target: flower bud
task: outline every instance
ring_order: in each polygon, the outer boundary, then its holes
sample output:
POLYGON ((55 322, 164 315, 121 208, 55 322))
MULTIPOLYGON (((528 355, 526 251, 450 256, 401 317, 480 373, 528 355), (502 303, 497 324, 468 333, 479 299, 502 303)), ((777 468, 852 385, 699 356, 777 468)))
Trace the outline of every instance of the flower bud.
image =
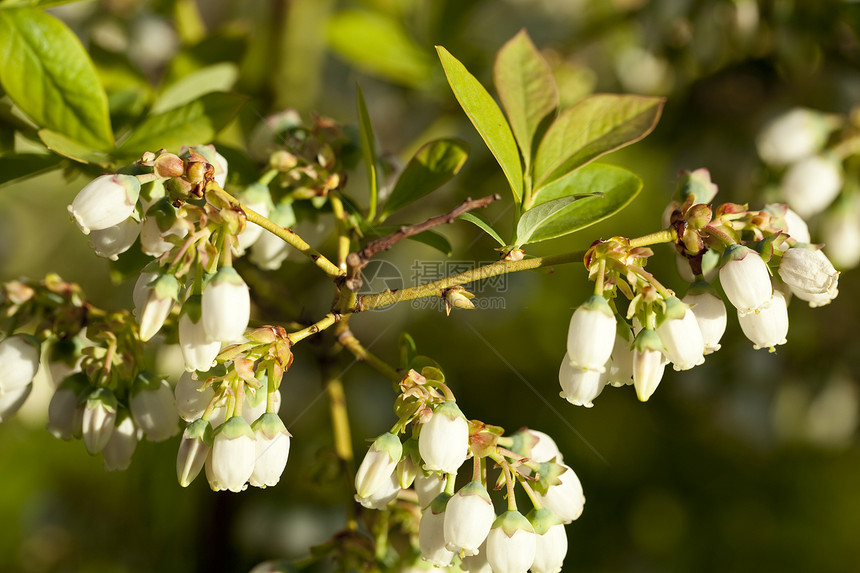
POLYGON ((396 467, 396 471, 398 482, 401 488, 404 489, 411 487, 419 471, 418 466, 411 455, 406 454, 404 446, 404 454, 402 459, 398 463, 396 467))
POLYGON ((811 156, 792 165, 786 172, 781 183, 781 195, 792 209, 805 219, 819 213, 832 203, 839 193, 843 184, 843 178, 841 166, 834 160, 820 156, 811 156))
POLYGON ((212 428, 208 421, 201 419, 197 419, 186 427, 181 440, 177 457, 176 468, 178 481, 181 487, 187 487, 197 477, 204 465, 209 455, 213 440, 213 433, 212 428))
POLYGON ((782 255, 778 271, 780 278, 789 286, 791 293, 802 300, 810 302, 810 306, 818 306, 828 303, 836 297, 838 293, 837 289, 839 273, 822 251, 813 249, 792 247, 782 255))
POLYGON ((705 283, 695 283, 681 301, 688 305, 692 310, 699 327, 705 346, 704 355, 710 354, 720 349, 720 340, 725 331, 727 323, 727 314, 725 306, 721 298, 714 293, 712 288, 705 283))
POLYGON ((32 382, 39 368, 41 348, 40 342, 33 336, 22 334, 17 334, 8 337, 0 342, 0 394, 14 391, 22 388, 32 382))
POLYGON ((214 366, 218 354, 221 348, 221 342, 217 340, 210 340, 207 336, 202 320, 202 312, 201 297, 193 294, 182 306, 178 327, 179 343, 187 371, 198 371, 205 372, 214 366))
POLYGON ((820 151, 826 142, 828 136, 833 127, 826 115, 809 109, 801 108, 794 108, 770 121, 756 138, 756 144, 760 157, 767 163, 777 167, 793 163, 820 151))
POLYGON ((532 573, 560 573, 567 552, 568 544, 565 528, 560 519, 552 512, 545 508, 533 510, 527 517, 534 528, 536 536, 536 548, 534 561, 531 567, 532 573))
POLYGON ((376 510, 385 510, 388 504, 396 498, 401 489, 397 477, 396 472, 392 472, 379 488, 369 496, 363 497, 355 496, 355 500, 361 504, 365 508, 376 510))
POLYGON ((445 516, 447 504, 451 496, 445 493, 441 493, 423 510, 419 526, 419 546, 424 559, 436 567, 449 567, 455 554, 446 548, 444 530, 445 516))
POLYGON ((247 422, 240 416, 233 416, 214 431, 212 450, 206 461, 205 468, 210 487, 213 491, 228 490, 235 492, 243 491, 247 482, 253 471, 256 454, 254 433, 247 422))
POLYGON ((515 510, 509 510, 497 517, 487 537, 487 560, 495 573, 526 573, 534 561, 536 550, 536 537, 534 529, 530 522, 519 512, 515 510))
POLYGON ((174 390, 176 408, 181 418, 187 422, 192 422, 197 419, 200 418, 214 396, 214 390, 211 385, 205 386, 205 380, 198 380, 194 378, 191 372, 185 372, 178 381, 174 390))
POLYGON ((606 363, 610 357, 614 344, 616 333, 616 323, 614 315, 605 298, 593 295, 573 313, 570 323, 567 341, 568 358, 572 366, 582 370, 594 370, 598 372, 604 372, 606 363))
POLYGON ((464 556, 475 555, 481 545, 487 537, 495 517, 493 505, 485 487, 478 481, 471 481, 460 489, 447 503, 444 522, 444 535, 447 549, 455 553, 463 552, 464 556))
POLYGON ((104 466, 107 471, 124 470, 128 468, 140 438, 140 431, 135 425, 132 418, 127 410, 121 409, 118 413, 114 430, 102 452, 104 460, 104 466))
POLYGON ((174 304, 178 298, 179 284, 174 275, 162 274, 155 279, 147 288, 148 292, 143 306, 136 309, 136 315, 140 328, 140 339, 145 342, 152 338, 162 327, 174 304))
POLYGON ((135 422, 143 431, 150 441, 163 441, 179 432, 177 411, 173 391, 166 380, 159 378, 148 372, 140 372, 136 378, 131 390, 129 405, 135 422))
POLYGON ((725 294, 738 311, 739 316, 754 312, 770 301, 773 291, 767 266, 758 253, 748 247, 740 245, 733 245, 726 249, 723 259, 725 261, 719 272, 720 281, 725 294))
POLYGON ((113 433, 118 404, 114 395, 109 389, 101 387, 92 392, 87 398, 82 420, 82 436, 87 450, 92 456, 103 450, 113 433))
POLYGON ((643 402, 647 401, 656 389, 660 382, 664 373, 665 366, 668 362, 664 354, 664 346, 659 336, 653 329, 643 329, 638 333, 634 342, 634 363, 633 376, 634 386, 639 400, 643 402))
POLYGON ((666 355, 676 371, 680 371, 689 369, 704 362, 704 356, 705 344, 695 316, 688 306, 675 297, 670 297, 666 302, 665 317, 656 330, 666 350, 666 355))
POLYGON ((396 467, 402 455, 402 446, 399 437, 387 431, 375 439, 361 463, 355 477, 355 486, 358 498, 367 498, 384 486, 386 482, 395 471, 396 467))
POLYGON ((559 372, 559 381, 562 389, 560 396, 568 400, 571 404, 588 408, 593 407, 593 401, 602 391, 606 383, 606 374, 592 369, 582 369, 572 366, 568 354, 565 354, 559 372))
POLYGON ((758 312, 748 314, 741 316, 740 311, 738 315, 740 325, 747 338, 754 343, 754 349, 768 348, 773 353, 775 345, 785 344, 789 325, 786 301, 784 296, 780 291, 775 289, 771 301, 758 312))
POLYGON ((89 389, 89 380, 83 372, 78 372, 67 377, 59 384, 49 404, 47 430, 56 437, 65 440, 70 440, 74 436, 80 437, 82 432, 82 418, 84 410, 83 404, 89 389))
POLYGON ((256 457, 253 471, 249 479, 250 486, 263 488, 276 485, 279 481, 287 462, 290 449, 290 434, 277 414, 269 413, 259 417, 251 427, 255 435, 255 451, 256 457))
POLYGON ((247 286, 233 267, 223 267, 210 279, 202 293, 202 318, 205 331, 210 339, 223 342, 241 340, 250 318, 250 300, 249 291, 247 286))
POLYGON ((456 473, 468 456, 469 434, 468 421, 454 401, 446 401, 435 408, 429 421, 422 424, 419 436, 419 451, 424 463, 424 468, 429 471, 441 471, 445 473, 456 473))
POLYGON ((560 464, 566 470, 558 476, 559 484, 550 485, 545 494, 538 494, 542 505, 557 515, 564 523, 568 523, 578 518, 582 513, 585 501, 582 486, 578 477, 568 465, 560 464))
POLYGON ((22 406, 32 391, 33 385, 31 382, 23 386, 7 392, 0 393, 0 423, 7 420, 15 414, 22 406))
POLYGON ((90 234, 90 238, 89 245, 94 251, 96 255, 114 261, 118 260, 118 255, 124 253, 133 245, 139 234, 141 229, 141 223, 130 217, 116 225, 100 230, 93 230, 90 234))
POLYGON ((99 176, 83 188, 68 207, 68 211, 84 234, 88 234, 92 231, 106 229, 119 224, 132 215, 140 192, 140 184, 138 178, 128 175, 117 174, 99 176))

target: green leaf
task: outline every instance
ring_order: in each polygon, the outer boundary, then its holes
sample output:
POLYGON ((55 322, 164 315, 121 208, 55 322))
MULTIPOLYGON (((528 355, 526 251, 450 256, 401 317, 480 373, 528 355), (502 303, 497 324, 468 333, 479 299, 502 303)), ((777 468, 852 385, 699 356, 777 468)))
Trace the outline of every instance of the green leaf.
POLYGON ((238 77, 238 68, 235 64, 228 62, 223 62, 211 66, 205 67, 183 77, 166 87, 158 97, 152 107, 151 113, 160 113, 190 102, 206 94, 214 92, 226 92, 232 89, 238 77))
POLYGON ((599 94, 587 98, 567 109, 549 127, 537 151, 534 175, 537 189, 607 153, 640 140, 653 130, 659 118, 664 102, 663 98, 630 95, 599 94))
POLYGON ((8 95, 16 105, 40 127, 54 131, 93 149, 106 150, 113 146, 113 138, 108 111, 107 97, 99 81, 92 63, 76 35, 58 19, 35 8, 20 8, 0 11, 0 82, 8 95))
POLYGON ((346 10, 335 15, 330 19, 327 32, 328 40, 334 51, 364 71, 410 87, 420 87, 426 84, 433 73, 432 64, 429 56, 408 34, 399 21, 387 15, 361 10, 346 10))
POLYGON ((523 176, 518 149, 510 128, 501 111, 493 99, 486 90, 464 66, 443 47, 436 47, 450 86, 456 98, 502 168, 517 202, 521 201, 523 185, 523 176))
POLYGON ((543 190, 542 202, 523 214, 518 223, 516 245, 523 245, 562 236, 596 223, 613 215, 629 204, 641 190, 642 182, 639 177, 626 169, 605 164, 591 164, 575 171, 558 180, 550 187, 543 190), (582 197, 582 194, 592 194, 593 196, 582 197))
POLYGON ((357 83, 356 88, 356 103, 359 122, 361 140, 362 154, 366 169, 370 194, 370 205, 368 218, 372 220, 376 215, 378 196, 378 180, 376 158, 375 141, 372 126, 361 87, 357 83))
POLYGON ((497 91, 510 123, 513 132, 527 165, 531 162, 533 140, 539 126, 544 119, 557 108, 559 97, 551 68, 535 47, 525 30, 521 31, 506 43, 497 54, 494 67, 494 79, 497 91))
POLYGON ((467 212, 459 216, 458 218, 472 223, 481 229, 495 240, 502 246, 507 245, 501 237, 499 233, 495 230, 486 218, 476 213, 467 212))
POLYGON ((11 154, 0 156, 0 186, 23 179, 35 176, 59 167, 62 158, 52 154, 28 153, 11 154))
POLYGON ((225 127, 236 115, 246 99, 242 96, 225 93, 209 93, 194 101, 163 113, 149 116, 133 130, 131 134, 119 147, 119 152, 122 157, 135 157, 146 151, 156 151, 161 148, 176 151, 180 146, 209 143, 221 129, 225 127))
POLYGON ((105 152, 91 149, 90 147, 73 140, 61 134, 45 129, 43 129, 38 132, 39 137, 48 149, 58 154, 84 164, 93 164, 105 167, 112 165, 111 159, 105 152))
POLYGON ((398 338, 398 344, 400 351, 400 366, 405 369, 408 365, 417 355, 417 346, 412 336, 406 332, 401 332, 398 338))
POLYGON ((448 256, 452 254, 453 250, 449 241, 442 235, 434 231, 428 230, 409 237, 410 240, 424 244, 433 248, 448 256))
POLYGON ((384 219, 388 216, 442 186, 457 174, 469 156, 469 147, 466 142, 455 138, 444 138, 429 142, 420 148, 409 162, 399 177, 390 196, 387 201, 379 219, 384 219))
POLYGON ((23 7, 40 8, 46 8, 74 2, 81 0, 3 0, 0 4, 0 9, 19 8, 23 7))

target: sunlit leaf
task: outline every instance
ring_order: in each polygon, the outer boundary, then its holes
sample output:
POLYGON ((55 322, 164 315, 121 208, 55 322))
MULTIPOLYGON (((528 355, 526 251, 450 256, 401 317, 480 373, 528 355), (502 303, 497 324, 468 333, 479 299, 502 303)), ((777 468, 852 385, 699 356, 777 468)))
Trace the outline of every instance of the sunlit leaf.
POLYGON ((468 212, 459 216, 458 218, 472 223, 484 231, 488 235, 498 242, 501 246, 505 246, 505 242, 500 235, 492 226, 486 218, 476 213, 468 212))
POLYGON ((151 109, 151 113, 160 113, 180 106, 190 102, 208 93, 231 90, 238 76, 238 67, 229 61, 202 68, 183 77, 177 81, 167 86, 157 98, 151 109))
POLYGON ((0 186, 44 173, 58 167, 63 160, 56 155, 52 154, 26 153, 15 153, 1 156, 0 157, 0 186))
POLYGON ((365 165, 370 193, 370 201, 369 218, 373 219, 376 214, 378 195, 378 179, 376 159, 375 140, 372 126, 363 93, 360 86, 356 84, 356 102, 361 138, 362 155, 365 165))
POLYGON ((73 140, 61 134, 45 129, 43 129, 38 132, 39 137, 48 149, 58 154, 76 161, 80 163, 100 165, 106 167, 112 164, 111 159, 106 152, 91 149, 90 147, 73 140))

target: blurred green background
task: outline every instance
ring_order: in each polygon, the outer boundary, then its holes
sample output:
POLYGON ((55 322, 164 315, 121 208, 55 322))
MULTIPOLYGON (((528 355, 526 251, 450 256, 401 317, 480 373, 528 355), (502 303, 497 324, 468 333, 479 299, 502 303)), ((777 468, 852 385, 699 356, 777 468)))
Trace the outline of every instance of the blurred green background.
MULTIPOLYGON (((489 87, 495 50, 523 27, 553 64, 569 101, 591 91, 666 95, 664 116, 652 136, 606 159, 634 170, 645 180, 644 191, 620 216, 573 235, 528 249, 534 256, 583 248, 599 237, 641 235, 658 229, 679 170, 707 167, 720 188, 719 200, 761 205, 775 176, 758 161, 753 138, 767 119, 796 105, 847 115, 860 97, 860 5, 838 0, 418 0, 170 1, 104 0, 71 4, 53 11, 78 32, 96 62, 111 96, 114 127, 144 111, 158 85, 214 62, 236 63, 235 90, 252 98, 218 143, 239 148, 253 124, 269 113, 289 107, 355 125, 355 83, 361 82, 381 151, 403 159, 432 136, 456 135, 470 142, 473 154, 456 180, 408 210, 396 224, 416 222, 448 210, 465 198, 507 192, 502 173, 454 101, 432 46, 442 44, 489 87)), ((583 516, 567 528, 571 545, 564 571, 627 572, 739 571, 850 572, 860 563, 860 450, 857 445, 858 383, 858 271, 844 272, 837 301, 819 310, 793 303, 789 341, 774 354, 754 350, 731 316, 721 351, 690 372, 668 372, 647 405, 638 402, 632 388, 606 388, 592 409, 576 408, 558 397, 557 375, 571 312, 592 290, 580 265, 566 265, 548 273, 519 273, 474 289, 489 308, 446 315, 437 308, 397 307, 354 317, 350 327, 371 350, 396 365, 398 333, 411 333, 421 353, 440 361, 466 415, 513 431, 525 425, 551 434, 583 483, 587 502, 583 516)), ((0 427, 0 572, 246 571, 266 559, 301 557, 342 527, 350 495, 337 472, 318 358, 329 338, 297 345, 295 364, 283 382, 282 417, 295 438, 287 471, 277 488, 235 494, 210 492, 202 477, 185 491, 176 484, 174 464, 178 441, 140 444, 129 471, 107 474, 80 442, 62 443, 44 431, 48 390, 32 396, 19 416, 0 427)), ((65 207, 88 178, 54 173, 0 190, 0 278, 39 277, 51 270, 81 284, 96 305, 131 306, 131 283, 111 284, 108 263, 92 255, 85 239, 68 220, 65 207)), ((360 460, 369 439, 392 425, 394 392, 387 380, 344 355, 333 367, 343 371, 356 453, 360 460)), ((420 244, 401 244, 381 258, 395 263, 407 285, 431 270, 426 261, 475 263, 495 260, 494 243, 470 225, 461 222, 441 230, 455 247, 450 259, 420 244)), ((315 271, 291 256, 280 271, 252 275, 284 289, 306 319, 316 320, 328 310, 330 292, 315 271)), ((648 267, 666 284, 683 293, 670 247, 662 247, 648 267)), ((511 214, 500 201, 485 213, 509 233, 511 214)), ((335 252, 332 238, 305 224, 325 254, 335 252)), ((364 175, 360 165, 346 190, 361 198, 364 175)), ((257 321, 278 320, 260 306, 257 321)), ((848 179, 857 179, 856 166, 848 165, 848 179)))

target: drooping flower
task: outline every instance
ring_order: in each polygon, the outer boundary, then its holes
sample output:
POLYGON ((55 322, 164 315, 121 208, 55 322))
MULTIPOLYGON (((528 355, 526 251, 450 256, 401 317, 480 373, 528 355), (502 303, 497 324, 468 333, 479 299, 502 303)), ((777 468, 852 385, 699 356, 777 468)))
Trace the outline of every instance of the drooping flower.
POLYGON ((566 354, 560 367, 559 374, 559 380, 562 391, 559 395, 575 405, 589 408, 593 406, 593 401, 602 391, 606 383, 607 378, 605 368, 603 372, 593 369, 582 369, 572 365, 568 355, 566 354))
POLYGON ((414 489, 418 497, 418 503, 421 508, 425 508, 437 495, 443 491, 445 484, 445 476, 440 472, 432 472, 424 473, 419 471, 413 483, 414 489))
POLYGON ((165 380, 156 376, 150 372, 140 372, 135 380, 130 395, 129 406, 135 422, 146 435, 147 439, 151 441, 162 441, 171 437, 179 432, 179 421, 173 390, 165 380))
POLYGON ((447 473, 456 473, 468 456, 469 434, 468 422, 462 412, 454 401, 446 401, 436 407, 429 421, 422 425, 419 437, 419 452, 424 463, 424 468, 429 471, 441 471, 447 473))
POLYGON ((361 463, 356 473, 355 484, 357 498, 367 498, 384 486, 386 482, 395 471, 397 464, 402 456, 402 444, 398 436, 387 431, 375 439, 361 463))
POLYGON ((675 297, 671 297, 666 300, 666 307, 664 320, 658 325, 656 331, 665 348, 667 357, 677 371, 687 370, 704 362, 705 344, 694 313, 688 306, 675 297))
POLYGON ((179 290, 179 283, 173 275, 167 274, 159 275, 147 288, 147 295, 142 306, 136 309, 136 315, 140 328, 140 339, 147 342, 160 330, 178 298, 179 290))
POLYGON ((63 379, 55 391, 49 404, 47 430, 56 437, 65 440, 69 440, 76 436, 80 438, 82 431, 82 420, 84 409, 84 404, 89 386, 89 381, 85 373, 77 372, 63 379))
POLYGON ((838 281, 839 273, 822 251, 806 248, 799 248, 795 247, 788 250, 782 255, 778 271, 779 276, 788 286, 793 294, 802 300, 810 302, 810 306, 820 306, 828 303, 838 295, 838 281))
POLYGON ((451 495, 441 492, 423 511, 419 525, 418 537, 420 550, 424 559, 436 567, 449 567, 455 554, 446 548, 444 529, 446 507, 451 495))
POLYGON ((605 298, 597 295, 593 295, 573 313, 570 323, 567 341, 568 358, 572 366, 584 370, 594 370, 602 373, 613 349, 616 333, 616 322, 615 317, 605 298))
POLYGON ((681 301, 690 306, 697 322, 704 342, 704 355, 710 354, 720 349, 720 341, 725 331, 727 323, 727 314, 725 305, 720 297, 716 295, 711 287, 705 283, 694 283, 681 301))
POLYGON ((127 251, 134 243, 140 233, 141 223, 130 217, 115 225, 104 229, 91 231, 89 244, 97 256, 109 259, 114 261, 118 260, 118 255, 127 251))
POLYGON ((202 315, 201 296, 192 294, 183 304, 178 326, 179 343, 187 371, 207 371, 215 364, 215 360, 221 348, 221 341, 209 339, 203 324, 202 315))
POLYGON ((624 325, 618 325, 615 341, 610 359, 608 365, 608 376, 607 383, 615 387, 619 387, 633 383, 633 353, 631 346, 630 339, 632 335, 628 326, 624 325))
POLYGON ((0 395, 17 390, 31 383, 37 373, 39 366, 41 347, 40 342, 33 336, 22 334, 15 334, 0 341, 0 395))
POLYGON ((255 451, 256 457, 253 471, 249 479, 250 485, 263 488, 276 485, 279 481, 287 462, 290 449, 290 434, 277 414, 267 413, 258 418, 251 427, 255 435, 255 451))
POLYGON ((724 262, 719 272, 720 282, 723 289, 732 305, 737 309, 740 316, 759 310, 769 302, 773 293, 769 272, 766 264, 757 252, 743 245, 732 245, 726 249, 723 258, 724 262))
POLYGON ((653 329, 642 329, 637 335, 634 341, 634 361, 633 376, 634 386, 639 400, 643 402, 647 401, 656 389, 660 382, 664 373, 665 366, 668 362, 664 353, 664 346, 658 334, 653 329))
POLYGON ((220 268, 207 284, 202 293, 202 319, 205 331, 210 339, 225 342, 239 340, 243 335, 250 319, 250 297, 248 287, 232 266, 225 266, 220 268))
POLYGON ((26 385, 4 393, 0 393, 0 422, 6 421, 16 413, 26 401, 33 388, 32 381, 26 385))
POLYGON ((495 517, 493 505, 486 489, 480 481, 471 481, 460 489, 448 502, 445 513, 444 526, 444 534, 447 550, 457 553, 462 551, 464 555, 475 555, 481 545, 487 537, 495 517))
POLYGON ((758 312, 738 316, 740 325, 746 337, 753 342, 755 349, 767 348, 773 353, 775 345, 785 344, 789 324, 786 301, 784 295, 779 290, 775 289, 771 301, 758 312))
POLYGON ((209 403, 214 396, 214 390, 211 385, 205 386, 205 380, 196 380, 191 372, 185 372, 178 381, 174 390, 174 395, 176 404, 176 408, 181 418, 187 422, 192 422, 201 417, 209 403))
POLYGON ((793 108, 770 121, 764 128, 756 139, 756 144, 760 157, 767 163, 774 166, 784 166, 798 161, 816 153, 822 149, 833 126, 833 122, 829 120, 825 114, 804 108, 793 108))
POLYGON ((114 426, 118 405, 116 398, 109 389, 102 387, 93 391, 87 398, 82 419, 82 437, 87 450, 93 456, 102 451, 108 442, 114 430, 114 426))
POLYGON ((853 195, 836 204, 835 208, 824 213, 822 217, 822 237, 825 244, 824 250, 829 258, 837 268, 845 270, 853 268, 860 264, 860 202, 857 197, 853 195))
POLYGON ((124 470, 128 468, 141 436, 141 432, 136 426, 128 411, 123 408, 118 411, 114 430, 109 440, 102 451, 106 471, 124 470))
POLYGON ((560 463, 563 457, 556 443, 550 436, 543 432, 529 428, 526 428, 517 432, 512 436, 514 443, 512 450, 535 462, 540 463, 548 462, 554 460, 560 463))
POLYGON ((116 174, 99 176, 83 188, 68 207, 68 211, 84 234, 88 234, 92 231, 106 229, 119 224, 132 215, 140 192, 140 182, 136 177, 129 175, 116 174))
POLYGON ((256 454, 254 434, 249 425, 241 416, 233 416, 214 431, 212 448, 205 465, 206 474, 210 487, 213 491, 228 490, 234 492, 243 491, 253 471, 256 454))
POLYGON ((526 573, 533 563, 536 552, 536 537, 534 529, 528 519, 516 510, 509 510, 497 517, 487 537, 487 560, 495 573, 526 573))
POLYGON ((380 487, 369 496, 359 498, 357 495, 355 498, 363 507, 376 510, 382 510, 386 508, 390 502, 396 498, 401 489, 397 477, 396 472, 392 472, 380 487))
POLYGON ((808 218, 819 213, 829 206, 837 196, 843 185, 842 167, 833 159, 822 156, 811 156, 795 163, 786 170, 781 183, 781 194, 790 207, 803 218, 808 218))
POLYGON ((178 481, 181 487, 187 487, 199 474, 208 458, 213 442, 213 429, 207 420, 197 419, 187 426, 183 433, 177 456, 176 468, 178 481))
POLYGON ((583 511, 585 500, 581 483, 575 472, 568 466, 564 464, 559 464, 566 470, 558 476, 559 484, 550 485, 546 494, 539 494, 542 505, 554 513, 565 523, 568 523, 578 518, 583 511))
POLYGON ((531 567, 532 573, 557 573, 561 571, 568 547, 566 532, 563 523, 554 513, 545 508, 534 510, 527 516, 533 527, 536 535, 536 548, 534 560, 531 567))

